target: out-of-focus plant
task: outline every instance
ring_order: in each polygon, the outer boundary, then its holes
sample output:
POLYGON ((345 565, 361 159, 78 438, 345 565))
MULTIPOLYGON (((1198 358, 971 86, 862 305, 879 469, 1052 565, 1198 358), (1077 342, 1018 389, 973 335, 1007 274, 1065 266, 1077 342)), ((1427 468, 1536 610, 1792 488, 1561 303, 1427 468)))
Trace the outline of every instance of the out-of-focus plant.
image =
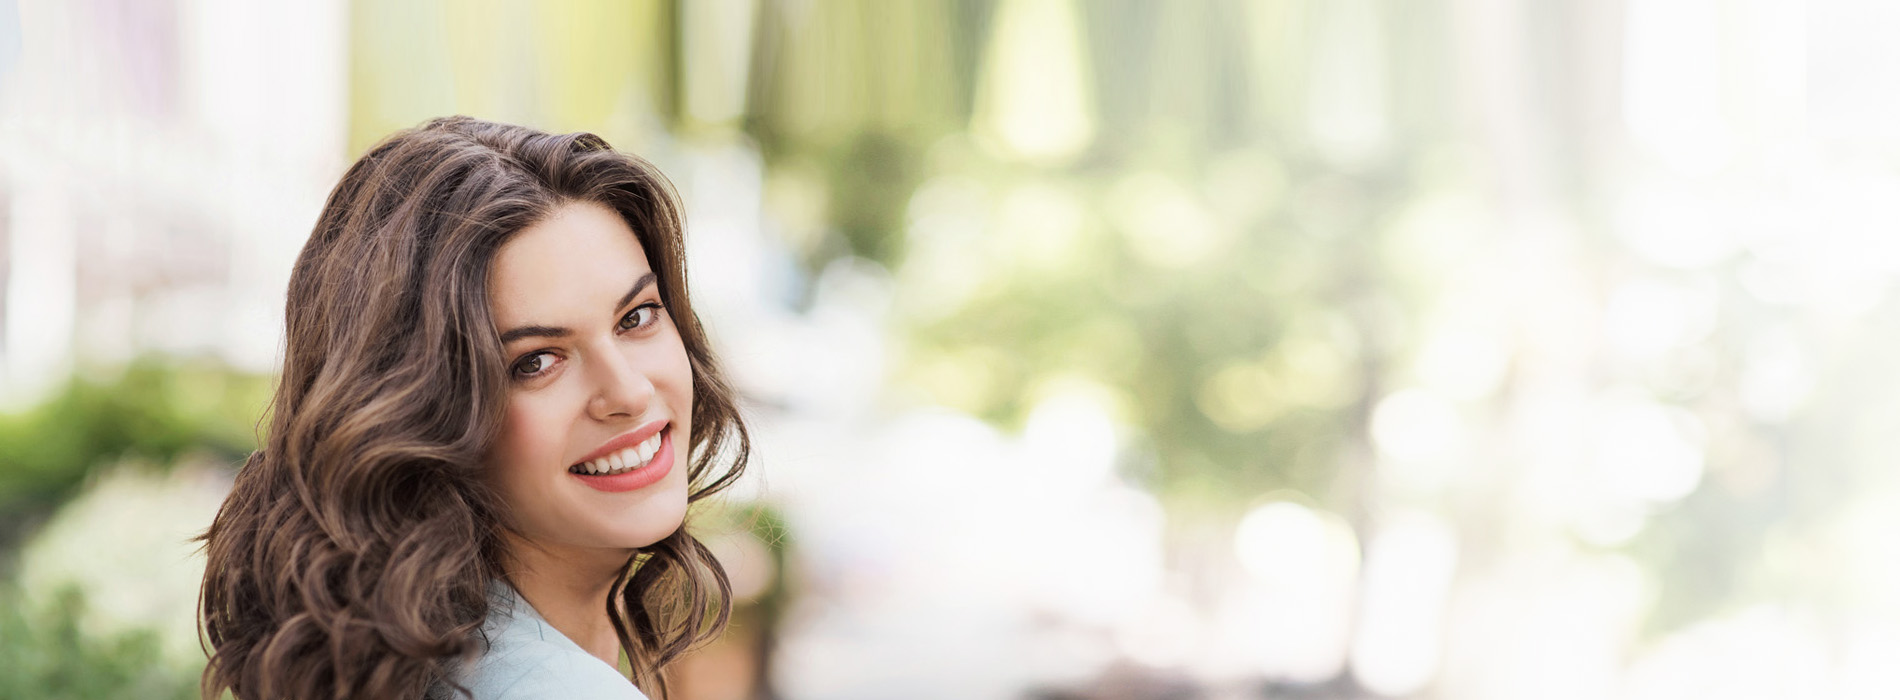
POLYGON ((716 697, 731 697, 742 688, 746 697, 759 697, 771 684, 773 653, 792 593, 787 558, 791 541, 788 524, 778 509, 760 502, 717 502, 697 516, 691 528, 706 541, 726 568, 733 588, 734 602, 730 625, 721 640, 688 656, 678 673, 683 697, 698 697, 704 692, 716 697))
POLYGON ((253 427, 268 403, 269 378, 245 375, 214 365, 142 359, 107 377, 74 376, 55 396, 23 412, 0 416, 0 554, 15 551, 34 526, 80 492, 96 470, 126 459, 166 468, 185 452, 201 449, 233 461, 254 447, 253 427))
POLYGON ((159 641, 152 631, 143 630, 107 636, 83 629, 86 605, 82 591, 66 587, 46 606, 19 605, 20 595, 17 590, 0 590, 0 597, 10 602, 0 606, 0 697, 18 700, 97 698, 142 698, 187 700, 198 696, 197 674, 193 670, 177 668, 163 662, 159 641))
POLYGON ((1390 211, 1401 210, 1427 182, 1404 151, 1348 168, 1297 141, 1300 104, 1281 93, 1307 68, 1298 57, 1251 62, 1239 58, 1298 19, 1256 9, 1235 15, 1193 7, 1004 2, 903 5, 836 3, 806 9, 766 5, 756 23, 751 104, 743 125, 767 157, 767 200, 780 210, 821 212, 811 223, 789 217, 786 234, 815 274, 840 256, 867 258, 894 272, 897 326, 905 341, 897 379, 934 401, 1006 426, 1020 423, 1051 385, 1084 383, 1098 388, 1139 444, 1123 473, 1169 498, 1226 512, 1277 488, 1330 493, 1394 357, 1404 351, 1408 264, 1381 254, 1390 211))

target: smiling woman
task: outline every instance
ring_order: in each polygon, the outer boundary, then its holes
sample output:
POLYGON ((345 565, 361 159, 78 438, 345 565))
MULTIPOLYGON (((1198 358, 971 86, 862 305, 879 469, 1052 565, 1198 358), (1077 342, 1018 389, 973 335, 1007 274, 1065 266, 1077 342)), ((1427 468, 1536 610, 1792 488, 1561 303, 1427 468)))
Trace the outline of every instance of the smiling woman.
POLYGON ((265 445, 248 459, 205 539, 208 556, 200 618, 211 656, 202 687, 207 699, 229 690, 238 698, 633 698, 667 694, 661 668, 723 629, 732 597, 724 570, 683 525, 689 503, 723 489, 744 470, 748 436, 687 295, 677 198, 656 169, 589 134, 555 135, 455 116, 391 136, 355 163, 335 189, 294 269, 288 297, 285 362, 265 445), (631 680, 617 670, 622 652, 633 670, 631 680))

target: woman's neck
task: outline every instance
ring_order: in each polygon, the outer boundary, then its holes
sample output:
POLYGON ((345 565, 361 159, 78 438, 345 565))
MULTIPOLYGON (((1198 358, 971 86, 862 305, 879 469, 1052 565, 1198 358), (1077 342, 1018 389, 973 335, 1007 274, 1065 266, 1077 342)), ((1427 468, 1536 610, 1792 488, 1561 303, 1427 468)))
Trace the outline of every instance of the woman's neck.
POLYGON ((601 551, 556 551, 532 545, 511 536, 504 536, 508 558, 507 576, 520 595, 553 627, 588 653, 614 666, 618 665, 620 650, 619 640, 606 611, 606 600, 630 553, 617 553, 601 551))

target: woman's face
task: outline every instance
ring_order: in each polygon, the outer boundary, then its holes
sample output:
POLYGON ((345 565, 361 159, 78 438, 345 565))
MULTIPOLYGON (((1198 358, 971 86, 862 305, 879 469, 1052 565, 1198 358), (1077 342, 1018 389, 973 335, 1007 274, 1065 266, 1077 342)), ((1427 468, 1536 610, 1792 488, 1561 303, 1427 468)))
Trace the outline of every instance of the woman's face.
POLYGON ((489 458, 488 472, 510 511, 509 526, 526 543, 561 555, 590 550, 622 556, 630 549, 647 546, 676 531, 685 516, 693 376, 681 337, 661 299, 656 279, 643 248, 623 219, 604 204, 566 203, 545 220, 516 234, 499 250, 489 277, 489 307, 502 341, 511 385, 505 420, 489 458))

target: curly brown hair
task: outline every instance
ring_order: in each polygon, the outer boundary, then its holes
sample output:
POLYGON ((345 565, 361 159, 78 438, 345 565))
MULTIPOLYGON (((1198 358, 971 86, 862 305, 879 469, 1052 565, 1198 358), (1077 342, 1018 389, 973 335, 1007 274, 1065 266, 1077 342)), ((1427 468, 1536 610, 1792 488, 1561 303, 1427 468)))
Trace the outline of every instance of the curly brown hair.
MULTIPOLYGON (((201 636, 210 658, 200 686, 207 700, 228 690, 238 698, 420 698, 432 685, 449 683, 453 664, 480 652, 479 630, 488 613, 487 582, 504 578, 498 526, 504 505, 479 476, 508 399, 507 365, 487 305, 488 270, 504 242, 568 202, 597 202, 619 212, 646 250, 690 361, 693 377, 689 472, 691 503, 728 487, 744 469, 751 446, 734 397, 688 299, 679 198, 657 168, 589 133, 562 134, 450 116, 392 135, 357 161, 336 185, 295 265, 288 291, 284 363, 261 448, 249 456, 211 527, 200 537, 209 556, 200 601, 201 636)), ((724 571, 705 546, 684 528, 630 555, 605 604, 638 686, 664 698, 663 667, 722 630, 731 609, 731 589, 724 571)))

